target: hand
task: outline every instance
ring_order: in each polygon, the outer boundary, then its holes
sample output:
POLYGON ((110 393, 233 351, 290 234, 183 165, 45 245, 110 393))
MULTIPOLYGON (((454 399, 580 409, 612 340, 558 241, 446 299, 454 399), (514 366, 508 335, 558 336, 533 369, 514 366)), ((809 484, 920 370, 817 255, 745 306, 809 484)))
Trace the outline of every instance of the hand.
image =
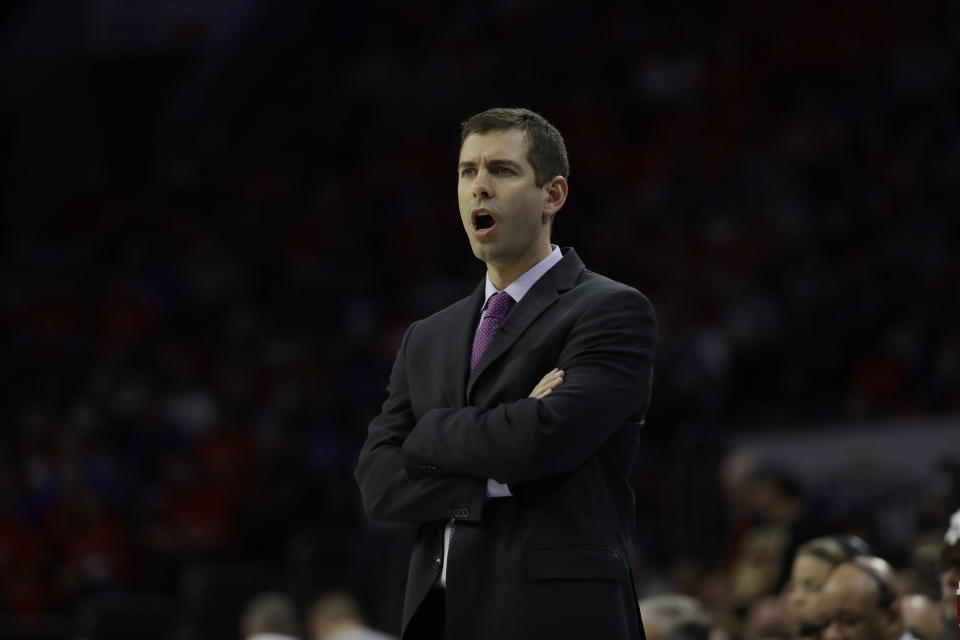
POLYGON ((560 385, 563 381, 564 371, 556 368, 546 374, 530 393, 529 397, 539 399, 544 397, 560 385))

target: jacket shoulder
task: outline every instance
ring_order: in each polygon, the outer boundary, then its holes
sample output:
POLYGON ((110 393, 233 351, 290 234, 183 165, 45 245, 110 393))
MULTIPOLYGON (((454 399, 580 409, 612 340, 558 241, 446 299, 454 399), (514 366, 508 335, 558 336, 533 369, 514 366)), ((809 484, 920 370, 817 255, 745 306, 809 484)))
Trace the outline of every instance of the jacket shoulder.
POLYGON ((419 328, 436 328, 445 326, 454 318, 464 313, 468 313, 473 295, 463 298, 413 323, 419 328))
POLYGON ((652 307, 652 304, 647 296, 636 288, 589 270, 585 269, 581 278, 577 284, 577 288, 584 287, 584 292, 594 299, 604 298, 611 296, 625 300, 632 299, 639 301, 642 305, 652 307))

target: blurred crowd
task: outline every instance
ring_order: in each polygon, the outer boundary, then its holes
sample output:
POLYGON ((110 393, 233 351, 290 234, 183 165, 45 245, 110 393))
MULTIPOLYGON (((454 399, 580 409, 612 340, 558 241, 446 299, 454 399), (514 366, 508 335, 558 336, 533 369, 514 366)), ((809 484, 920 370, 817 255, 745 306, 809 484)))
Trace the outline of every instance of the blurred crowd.
POLYGON ((748 582, 756 591, 744 600, 737 574, 726 594, 698 589, 694 594, 675 592, 652 595, 639 600, 648 640, 778 640, 953 640, 960 631, 960 509, 952 515, 942 540, 928 549, 927 565, 897 568, 876 554, 862 538, 848 534, 835 534, 807 539, 782 559, 789 561, 782 567, 774 567, 756 555, 753 560, 755 572, 748 582))
POLYGON ((301 617, 293 600, 281 592, 266 592, 258 595, 247 604, 240 620, 239 629, 243 640, 395 640, 395 636, 391 636, 368 627, 358 602, 347 593, 335 591, 323 594, 313 602, 305 616, 301 617))
POLYGON ((724 542, 723 560, 710 567, 699 566, 693 558, 680 558, 665 572, 645 571, 642 561, 635 574, 649 640, 771 640, 777 638, 796 640, 952 640, 958 632, 958 595, 960 588, 960 510, 953 510, 960 502, 956 486, 950 496, 930 497, 922 505, 916 534, 908 548, 883 546, 878 531, 853 518, 845 522, 831 520, 821 509, 817 509, 789 474, 769 466, 755 466, 741 473, 742 459, 730 457, 724 478, 730 515, 725 527, 714 531, 724 542))
MULTIPOLYGON (((383 0, 366 8, 305 2, 198 3, 181 21, 173 10, 151 16, 149 2, 127 3, 153 19, 149 47, 121 35, 141 18, 122 3, 71 3, 75 24, 25 2, 3 13, 4 94, 0 100, 0 200, 5 211, 0 302, 6 347, 0 403, 0 609, 22 616, 71 611, 87 595, 112 590, 175 591, 182 569, 195 561, 280 560, 291 534, 311 527, 364 527, 351 472, 368 423, 378 408, 399 338, 408 323, 468 293, 483 275, 462 235, 452 189, 459 121, 489 106, 523 104, 544 113, 566 135, 572 163, 571 198, 556 224, 555 242, 575 246, 590 268, 642 289, 656 305, 661 329, 653 396, 637 484, 641 519, 662 529, 647 535, 643 575, 658 575, 675 588, 727 570, 736 585, 758 568, 738 564, 765 544, 733 526, 723 535, 691 527, 665 487, 680 442, 721 441, 726 430, 810 429, 860 420, 948 416, 960 413, 960 216, 960 25, 956 3, 932 0, 840 3, 627 3, 553 10, 538 1, 415 8, 383 0), (700 551, 693 560, 662 542, 678 530, 700 551), (47 32, 64 35, 53 56, 47 32)), ((753 496, 765 520, 786 519, 819 498, 770 473, 772 497, 753 496)), ((921 534, 941 525, 942 508, 912 512, 890 560, 903 569, 921 534)), ((713 493, 708 520, 735 523, 744 504, 713 493)), ((722 454, 684 459, 686 472, 714 481, 722 454)), ((955 464, 947 460, 936 496, 955 497, 955 464)), ((772 584, 725 608, 748 613, 772 584)), ((781 566, 807 533, 798 529, 777 559, 781 566)), ((884 527, 862 514, 841 524, 867 522, 866 540, 884 527)), ((815 516, 796 519, 815 536, 815 516)), ((899 494, 897 505, 926 498, 899 494)))
MULTIPOLYGON (((953 640, 960 631, 960 509, 944 520, 945 534, 931 533, 906 564, 895 566, 880 556, 862 537, 847 532, 808 537, 811 525, 804 525, 798 502, 784 497, 783 476, 766 471, 754 474, 744 487, 754 496, 747 503, 775 505, 768 520, 744 519, 736 524, 737 534, 731 537, 731 563, 701 580, 668 583, 647 580, 637 585, 641 594, 639 602, 647 640, 953 640)), ((387 640, 391 637, 368 627, 358 602, 346 592, 328 592, 315 599, 302 616, 292 598, 280 592, 261 593, 247 603, 238 625, 245 640, 387 640)))

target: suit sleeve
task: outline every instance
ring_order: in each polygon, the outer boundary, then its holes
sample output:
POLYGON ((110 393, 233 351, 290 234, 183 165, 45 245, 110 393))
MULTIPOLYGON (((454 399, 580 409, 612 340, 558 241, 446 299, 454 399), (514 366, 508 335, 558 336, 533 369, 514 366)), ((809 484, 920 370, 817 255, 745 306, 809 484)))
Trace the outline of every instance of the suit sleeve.
POLYGON ((411 476, 404 467, 401 446, 415 423, 408 388, 405 353, 409 336, 416 323, 406 331, 391 374, 387 397, 380 414, 370 423, 367 439, 361 451, 355 473, 365 511, 372 520, 411 522, 443 521, 455 516, 462 519, 476 521, 480 520, 485 497, 486 480, 465 475, 443 474, 411 476), (469 515, 464 516, 464 506, 469 515))
POLYGON ((623 288, 606 295, 583 314, 573 327, 561 352, 558 366, 565 371, 564 383, 542 399, 526 398, 492 408, 473 407, 433 409, 423 415, 401 447, 406 467, 414 475, 425 465, 437 467, 445 473, 470 475, 506 483, 524 482, 575 469, 602 446, 614 432, 628 422, 641 420, 649 404, 656 325, 652 307, 647 299, 635 289, 623 288))

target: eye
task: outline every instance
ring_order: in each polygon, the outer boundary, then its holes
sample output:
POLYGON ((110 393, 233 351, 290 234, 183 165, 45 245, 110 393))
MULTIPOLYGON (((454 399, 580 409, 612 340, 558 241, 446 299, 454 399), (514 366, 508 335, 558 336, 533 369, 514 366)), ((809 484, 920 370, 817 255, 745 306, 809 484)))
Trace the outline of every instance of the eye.
POLYGON ((499 175, 510 175, 514 173, 513 170, 505 166, 495 167, 495 173, 499 175))
POLYGON ((476 168, 471 167, 467 167, 462 170, 461 173, 462 176, 468 177, 472 176, 476 174, 476 168))

